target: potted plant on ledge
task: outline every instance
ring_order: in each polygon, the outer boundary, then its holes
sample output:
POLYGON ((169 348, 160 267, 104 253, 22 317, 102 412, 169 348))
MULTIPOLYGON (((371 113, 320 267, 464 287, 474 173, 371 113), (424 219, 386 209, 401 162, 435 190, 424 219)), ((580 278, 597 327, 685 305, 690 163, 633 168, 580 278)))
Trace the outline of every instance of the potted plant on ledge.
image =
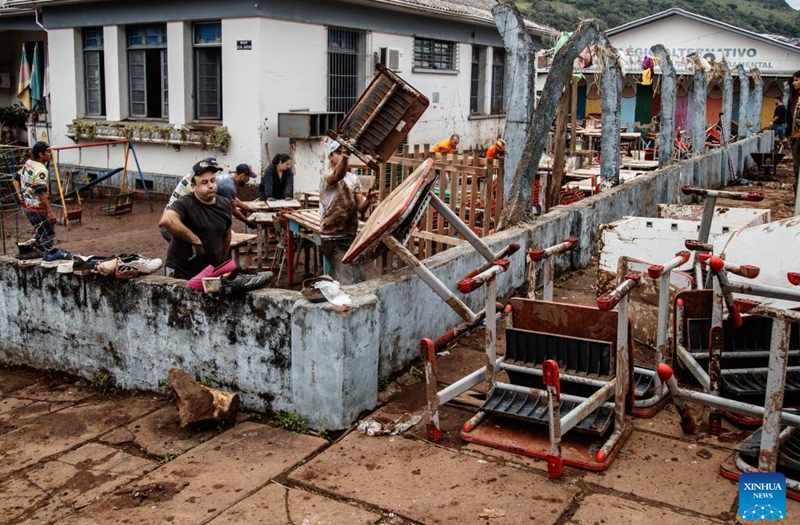
POLYGON ((1 142, 4 144, 11 144, 17 142, 25 143, 27 136, 27 129, 26 125, 30 114, 28 110, 21 104, 14 104, 10 106, 0 108, 0 125, 2 125, 2 137, 1 142))

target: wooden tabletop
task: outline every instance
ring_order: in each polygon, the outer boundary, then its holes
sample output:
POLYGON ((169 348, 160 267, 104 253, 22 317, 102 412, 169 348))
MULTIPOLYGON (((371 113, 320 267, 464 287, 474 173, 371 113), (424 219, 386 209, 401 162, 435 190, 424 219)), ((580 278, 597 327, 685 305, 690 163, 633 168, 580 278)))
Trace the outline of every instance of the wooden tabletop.
POLYGON ((232 235, 230 247, 233 248, 240 246, 256 238, 258 234, 248 234, 244 233, 232 232, 232 235))
MULTIPOLYGON (((321 222, 319 210, 315 209, 309 210, 297 210, 285 213, 285 216, 289 219, 294 221, 300 225, 300 226, 308 229, 315 233, 321 233, 321 222)), ((361 230, 365 223, 359 220, 358 225, 358 229, 361 230)))
POLYGON ((276 211, 282 208, 300 208, 301 206, 300 202, 295 199, 275 199, 277 200, 260 201, 262 200, 246 201, 242 203, 250 212, 268 211, 276 211))
POLYGON ((632 158, 622 158, 621 162, 621 166, 623 167, 640 170, 652 170, 657 169, 659 165, 659 161, 653 160, 640 160, 632 158))
POLYGON ((249 215, 247 219, 255 222, 259 224, 272 224, 275 216, 277 212, 256 212, 249 215))

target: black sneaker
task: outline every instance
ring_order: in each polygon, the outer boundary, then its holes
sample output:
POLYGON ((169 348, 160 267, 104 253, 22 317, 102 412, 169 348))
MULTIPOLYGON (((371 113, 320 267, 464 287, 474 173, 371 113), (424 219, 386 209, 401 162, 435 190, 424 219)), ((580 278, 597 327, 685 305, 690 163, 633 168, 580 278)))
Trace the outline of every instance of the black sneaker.
POLYGON ((72 259, 72 255, 68 252, 57 248, 53 248, 44 253, 43 259, 47 262, 64 261, 72 259))
POLYGON ((274 278, 274 272, 262 272, 254 274, 249 274, 239 270, 235 270, 226 278, 222 278, 220 284, 220 294, 233 294, 262 288, 268 285, 274 278))
POLYGON ((27 260, 43 258, 44 252, 35 246, 36 245, 26 243, 18 243, 18 249, 19 253, 16 259, 23 260, 27 260))

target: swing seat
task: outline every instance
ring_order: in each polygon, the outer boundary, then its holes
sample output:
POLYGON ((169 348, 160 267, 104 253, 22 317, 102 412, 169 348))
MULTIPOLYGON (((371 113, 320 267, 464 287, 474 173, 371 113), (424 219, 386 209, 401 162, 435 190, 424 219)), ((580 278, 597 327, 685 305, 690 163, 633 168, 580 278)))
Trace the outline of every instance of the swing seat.
POLYGON ((105 213, 113 216, 132 212, 134 193, 132 192, 127 192, 109 197, 107 206, 100 208, 105 213))
MULTIPOLYGON (((75 204, 71 199, 67 201, 66 219, 71 223, 76 222, 81 222, 82 218, 82 207, 75 204)), ((58 224, 63 225, 65 224, 63 209, 62 205, 59 203, 52 203, 51 206, 56 216, 58 224)))

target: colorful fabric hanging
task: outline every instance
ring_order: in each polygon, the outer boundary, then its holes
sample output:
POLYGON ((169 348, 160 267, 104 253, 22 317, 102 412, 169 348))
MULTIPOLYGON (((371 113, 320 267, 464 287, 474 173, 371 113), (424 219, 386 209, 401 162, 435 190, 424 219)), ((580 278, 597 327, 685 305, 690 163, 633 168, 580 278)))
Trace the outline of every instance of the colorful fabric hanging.
POLYGON ((653 80, 653 75, 654 71, 655 63, 653 59, 646 54, 642 61, 642 85, 648 86, 652 84, 653 80))

